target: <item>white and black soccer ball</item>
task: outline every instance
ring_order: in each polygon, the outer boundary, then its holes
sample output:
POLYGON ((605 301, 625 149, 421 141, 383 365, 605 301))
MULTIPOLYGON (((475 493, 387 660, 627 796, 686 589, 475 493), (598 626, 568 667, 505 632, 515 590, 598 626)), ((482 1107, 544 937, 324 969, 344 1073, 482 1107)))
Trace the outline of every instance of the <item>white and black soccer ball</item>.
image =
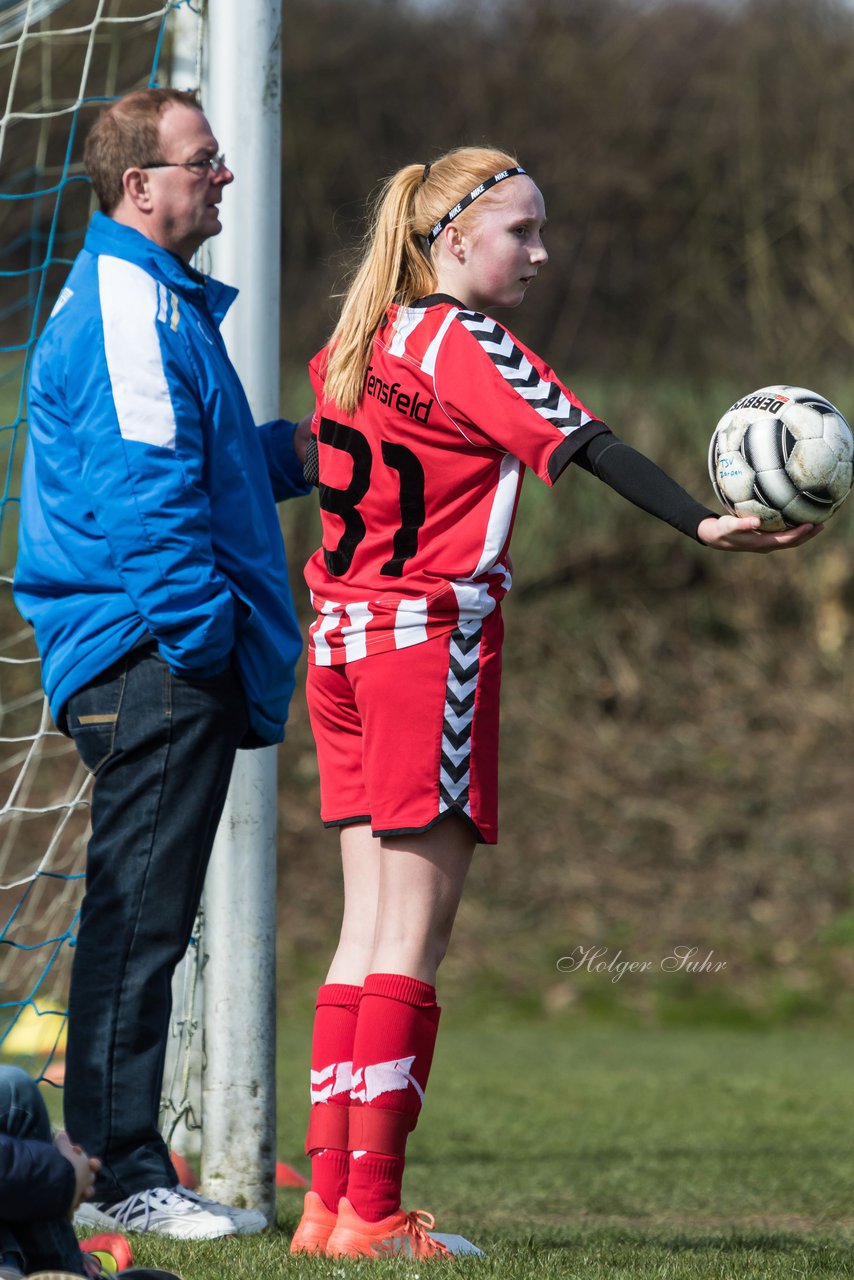
POLYGON ((805 523, 823 523, 835 512, 851 491, 854 462, 854 438, 846 418, 825 398, 803 387, 777 385, 762 388, 738 401, 723 415, 713 433, 709 453, 709 470, 715 493, 724 507, 737 516, 760 516, 763 530, 775 531, 805 523))

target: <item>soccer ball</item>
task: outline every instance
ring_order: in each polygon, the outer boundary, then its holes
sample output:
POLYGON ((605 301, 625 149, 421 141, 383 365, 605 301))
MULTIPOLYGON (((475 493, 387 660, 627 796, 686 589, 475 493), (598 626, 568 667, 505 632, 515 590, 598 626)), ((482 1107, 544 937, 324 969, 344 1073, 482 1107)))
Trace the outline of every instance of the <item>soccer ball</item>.
POLYGON ((763 388, 736 402, 720 419, 710 442, 709 469, 714 491, 724 507, 737 516, 759 515, 764 531, 775 531, 805 523, 822 523, 830 518, 847 496, 852 486, 854 439, 847 420, 827 399, 803 387, 776 385, 763 388))

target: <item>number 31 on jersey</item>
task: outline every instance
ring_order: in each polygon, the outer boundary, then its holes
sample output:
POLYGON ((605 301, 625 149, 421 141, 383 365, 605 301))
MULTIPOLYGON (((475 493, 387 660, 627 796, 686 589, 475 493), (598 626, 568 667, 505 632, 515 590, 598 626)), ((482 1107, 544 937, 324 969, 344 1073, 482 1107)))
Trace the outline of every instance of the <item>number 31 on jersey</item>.
MULTIPOLYGON (((345 489, 334 488, 320 481, 320 509, 338 516, 345 526, 336 548, 331 550, 324 547, 324 558, 327 570, 332 576, 343 577, 348 572, 356 550, 366 533, 366 525, 358 508, 369 491, 374 460, 368 438, 355 427, 322 417, 319 429, 319 442, 346 453, 352 458, 353 468, 350 483, 345 489)), ((405 562, 416 554, 419 534, 425 518, 424 470, 416 455, 404 445, 380 440, 382 462, 398 476, 399 510, 393 517, 398 523, 391 539, 391 555, 380 571, 384 576, 399 577, 403 575, 405 562)))

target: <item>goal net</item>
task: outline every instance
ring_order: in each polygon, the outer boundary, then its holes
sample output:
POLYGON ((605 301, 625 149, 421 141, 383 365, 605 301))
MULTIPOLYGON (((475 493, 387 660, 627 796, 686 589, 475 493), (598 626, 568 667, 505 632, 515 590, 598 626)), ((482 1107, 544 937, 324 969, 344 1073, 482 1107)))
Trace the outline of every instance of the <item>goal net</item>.
MULTIPOLYGON (((0 274, 3 284, 0 306, 0 456, 3 484, 0 500, 0 1052, 21 1062, 38 1077, 61 1083, 68 980, 82 891, 89 818, 89 778, 72 745, 54 728, 41 691, 38 660, 31 631, 15 612, 11 589, 15 558, 20 475, 27 426, 26 379, 33 346, 83 240, 92 207, 91 190, 82 168, 82 145, 91 121, 104 102, 135 88, 170 81, 166 63, 175 50, 174 23, 182 9, 199 9, 187 0, 158 4, 151 0, 20 0, 0 10, 0 274)), ((182 1103, 173 1097, 171 1106, 177 1118, 182 1103)))
MULTIPOLYGON (((200 89, 203 103, 215 103, 217 134, 226 153, 240 153, 241 180, 230 201, 228 226, 206 247, 202 267, 239 288, 241 294, 222 331, 258 422, 278 416, 278 356, 280 193, 278 165, 270 162, 280 151, 281 0, 17 0, 0 2, 0 425, 3 486, 0 496, 0 1053, 20 1061, 38 1078, 60 1083, 69 971, 82 895, 89 816, 89 781, 71 744, 57 733, 44 706, 32 637, 15 612, 12 593, 22 459, 27 425, 26 380, 34 344, 84 238, 93 202, 80 158, 88 126, 105 101, 153 82, 200 89)), ((173 986, 173 1034, 165 1076, 163 1130, 185 1153, 204 1104, 201 1150, 204 1185, 221 1201, 250 1203, 270 1215, 275 1208, 275 749, 239 754, 206 881, 204 917, 173 986), (213 1015, 203 1022, 201 971, 213 1015)))

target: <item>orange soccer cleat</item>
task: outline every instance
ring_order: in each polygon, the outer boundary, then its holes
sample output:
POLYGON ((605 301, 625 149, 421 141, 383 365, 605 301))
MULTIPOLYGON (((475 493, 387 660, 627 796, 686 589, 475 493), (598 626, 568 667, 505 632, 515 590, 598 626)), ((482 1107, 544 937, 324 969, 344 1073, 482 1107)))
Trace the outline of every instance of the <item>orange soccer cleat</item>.
POLYGON ((408 1213, 400 1210, 375 1223, 363 1220, 355 1211, 347 1199, 342 1197, 339 1206, 337 1223, 327 1242, 326 1254, 332 1257, 352 1257, 365 1256, 378 1258, 396 1255, 425 1259, 447 1258, 464 1253, 478 1254, 482 1252, 459 1236, 440 1236, 432 1233, 435 1221, 432 1215, 421 1210, 408 1213))
POLYGON ((337 1214, 329 1209, 317 1193, 310 1191, 305 1194, 303 1214, 291 1242, 290 1253, 325 1254, 328 1241, 337 1223, 337 1214))

